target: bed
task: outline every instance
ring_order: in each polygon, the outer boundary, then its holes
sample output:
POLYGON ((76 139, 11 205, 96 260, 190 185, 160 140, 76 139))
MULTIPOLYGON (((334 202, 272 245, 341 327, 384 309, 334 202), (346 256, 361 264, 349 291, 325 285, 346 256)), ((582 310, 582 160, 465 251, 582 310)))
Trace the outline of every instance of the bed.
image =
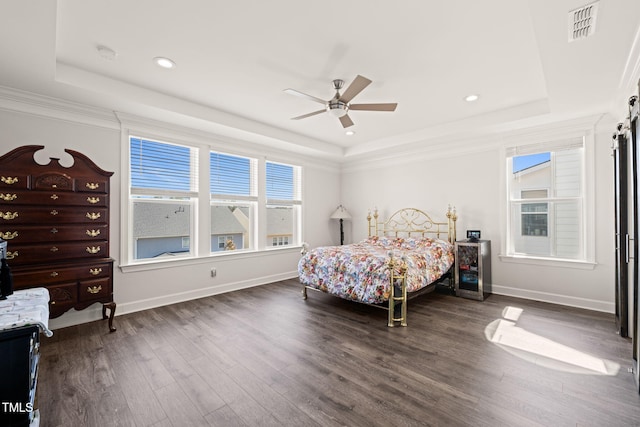
POLYGON ((407 326, 407 301, 411 298, 434 290, 438 282, 449 280, 447 287, 451 287, 457 214, 450 206, 446 214, 447 222, 434 222, 427 213, 412 207, 398 210, 385 221, 380 221, 377 210, 368 214, 368 237, 360 242, 348 245, 319 247, 311 250, 304 244, 298 267, 299 278, 302 286, 303 299, 307 299, 307 289, 319 291, 345 299, 378 307, 388 310, 388 326, 392 327, 396 325, 407 326))

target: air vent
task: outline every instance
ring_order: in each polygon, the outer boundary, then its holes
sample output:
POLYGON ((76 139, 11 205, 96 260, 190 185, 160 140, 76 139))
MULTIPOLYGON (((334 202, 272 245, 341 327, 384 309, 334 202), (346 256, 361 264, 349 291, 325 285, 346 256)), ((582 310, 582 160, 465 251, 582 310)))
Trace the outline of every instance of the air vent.
POLYGON ((596 20, 598 5, 599 2, 595 2, 569 12, 568 17, 568 41, 571 42, 585 38, 591 35, 595 32, 596 20))

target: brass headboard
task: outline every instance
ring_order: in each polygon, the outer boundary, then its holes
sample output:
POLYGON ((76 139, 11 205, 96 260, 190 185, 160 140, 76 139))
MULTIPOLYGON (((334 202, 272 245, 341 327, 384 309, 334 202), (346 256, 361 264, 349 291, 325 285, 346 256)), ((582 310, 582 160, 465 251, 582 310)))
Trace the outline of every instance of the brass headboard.
POLYGON ((456 226, 457 216, 455 208, 449 206, 446 214, 447 222, 436 222, 427 214, 419 209, 411 208, 407 208, 399 210, 390 216, 388 220, 380 222, 378 220, 379 215, 377 209, 374 209, 373 215, 370 210, 367 216, 369 231, 368 232, 369 236, 417 237, 433 237, 445 239, 454 244, 456 238, 456 226))

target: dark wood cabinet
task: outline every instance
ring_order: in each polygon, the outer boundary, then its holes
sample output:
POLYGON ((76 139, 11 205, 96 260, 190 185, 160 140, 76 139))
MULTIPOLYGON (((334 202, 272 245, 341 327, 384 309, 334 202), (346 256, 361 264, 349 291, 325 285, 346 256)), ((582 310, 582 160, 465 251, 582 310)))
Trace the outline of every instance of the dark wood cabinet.
POLYGON ((8 427, 26 427, 39 424, 39 412, 34 408, 37 379, 37 371, 39 355, 39 326, 25 326, 13 329, 0 331, 0 357, 3 367, 3 378, 0 382, 0 401, 2 405, 0 409, 0 425, 8 427))
POLYGON ((116 305, 113 298, 113 261, 109 255, 109 180, 113 172, 104 171, 83 154, 69 149, 64 150, 73 157, 73 165, 69 167, 62 166, 57 158, 51 158, 49 164, 41 165, 34 160, 34 154, 45 146, 31 145, 17 148, 0 157, 0 237, 8 241, 7 256, 12 269, 15 290, 37 287, 46 287, 50 293, 50 318, 56 318, 72 308, 81 310, 95 303, 103 304, 103 318, 109 318, 109 329, 114 332, 113 321, 116 305))

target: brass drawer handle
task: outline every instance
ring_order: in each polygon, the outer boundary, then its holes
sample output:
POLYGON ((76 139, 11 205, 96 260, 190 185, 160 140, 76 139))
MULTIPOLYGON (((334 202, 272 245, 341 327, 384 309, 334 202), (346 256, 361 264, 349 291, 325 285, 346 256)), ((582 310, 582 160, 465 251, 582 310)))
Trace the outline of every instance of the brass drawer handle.
POLYGON ((0 212, 0 218, 4 219, 5 220, 12 220, 18 217, 18 212, 0 212))
POLYGON ((55 305, 56 303, 56 301, 51 301, 50 303, 51 305, 55 305))
POLYGON ((101 249, 100 246, 96 246, 98 247, 88 247, 87 246, 86 251, 91 254, 95 254, 99 252, 100 252, 101 249))
POLYGON ((102 269, 100 268, 92 268, 94 269, 89 269, 89 272, 90 274, 95 276, 100 274, 102 271, 102 269))
POLYGON ((100 198, 98 197, 87 197, 87 201, 92 204, 96 204, 96 203, 100 202, 100 198))
POLYGON ((16 176, 15 178, 2 176, 1 178, 0 176, 0 181, 1 181, 6 184, 10 185, 14 184, 18 182, 18 178, 16 176))
POLYGON ((54 194, 49 197, 53 200, 56 200, 60 197, 55 194, 54 194))
POLYGON ((10 252, 12 251, 7 251, 6 254, 6 259, 9 260, 13 259, 19 256, 19 255, 18 251, 10 252))
POLYGON ((17 199, 19 197, 15 194, 8 194, 10 193, 4 194, 5 193, 0 193, 0 199, 4 200, 5 201, 12 201, 17 199))
POLYGON ((50 233, 54 234, 58 233, 58 230, 56 228, 52 228, 50 231, 50 233))
POLYGON ((56 252, 59 250, 57 247, 53 246, 50 250, 50 251, 55 253, 56 252))
POLYGON ((55 272, 50 273, 50 276, 53 277, 57 277, 59 274, 58 273, 54 271, 55 272))
POLYGON ((99 188, 100 186, 100 184, 98 183, 86 183, 86 187, 89 189, 94 190, 99 188))
POLYGON ((87 292, 92 294, 96 294, 100 292, 102 289, 101 285, 96 285, 98 286, 89 287, 87 288, 87 292))
POLYGON ((91 237, 96 237, 101 234, 101 231, 99 230, 86 230, 86 234, 91 237))
POLYGON ((88 219, 95 220, 101 217, 101 215, 98 211, 98 213, 91 213, 87 212, 86 216, 88 219))
POLYGON ((54 209, 54 210, 51 211, 50 214, 55 216, 56 215, 60 214, 59 213, 58 211, 54 209))
POLYGON ((5 240, 9 240, 13 239, 18 236, 18 232, 16 231, 14 232, 0 232, 0 238, 1 238, 5 240))

